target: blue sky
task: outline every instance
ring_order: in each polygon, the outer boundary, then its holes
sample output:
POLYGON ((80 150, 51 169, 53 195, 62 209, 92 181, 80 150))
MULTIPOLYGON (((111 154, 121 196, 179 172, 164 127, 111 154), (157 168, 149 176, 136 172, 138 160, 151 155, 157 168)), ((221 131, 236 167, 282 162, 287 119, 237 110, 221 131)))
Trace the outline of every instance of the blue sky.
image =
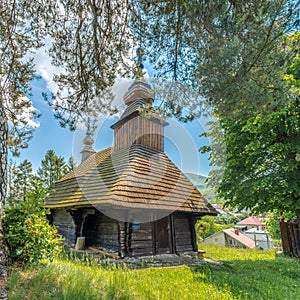
MULTIPOLYGON (((72 155, 79 163, 81 158, 80 152, 83 147, 82 141, 85 135, 85 128, 78 128, 74 133, 65 128, 61 128, 58 122, 53 116, 52 108, 42 99, 42 92, 48 91, 48 83, 44 79, 33 81, 32 88, 32 96, 28 98, 32 100, 33 105, 42 115, 38 121, 40 125, 34 132, 33 136, 28 149, 21 150, 21 156, 13 159, 20 162, 26 159, 32 162, 34 171, 38 168, 47 151, 52 148, 58 155, 63 157, 67 160, 72 155)), ((169 124, 165 129, 165 152, 177 166, 185 172, 189 172, 206 175, 208 174, 210 168, 207 154, 200 154, 197 150, 203 145, 209 145, 208 139, 203 137, 199 139, 199 135, 204 131, 204 126, 208 119, 198 119, 187 124, 181 123, 174 119, 168 120, 169 124)), ((99 123, 94 136, 95 143, 93 148, 97 151, 113 145, 113 130, 109 127, 118 120, 118 116, 112 117, 108 117, 102 116, 99 123)), ((123 94, 131 83, 127 81, 116 88, 117 97, 121 99, 123 94)), ((125 108, 125 106, 121 106, 120 111, 125 108)))

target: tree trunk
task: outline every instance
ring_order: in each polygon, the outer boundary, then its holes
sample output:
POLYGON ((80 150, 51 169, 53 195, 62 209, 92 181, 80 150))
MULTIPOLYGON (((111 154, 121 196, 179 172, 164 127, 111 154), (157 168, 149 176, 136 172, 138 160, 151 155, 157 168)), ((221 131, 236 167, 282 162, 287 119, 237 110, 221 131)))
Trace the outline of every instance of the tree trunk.
POLYGON ((295 211, 296 215, 299 228, 300 230, 300 209, 296 209, 295 211))
POLYGON ((5 201, 7 190, 7 152, 8 130, 7 118, 6 116, 1 97, 0 98, 0 299, 8 299, 5 291, 2 287, 6 280, 7 276, 6 270, 4 266, 8 264, 9 262, 10 253, 9 248, 4 238, 3 230, 2 225, 2 208, 5 201))

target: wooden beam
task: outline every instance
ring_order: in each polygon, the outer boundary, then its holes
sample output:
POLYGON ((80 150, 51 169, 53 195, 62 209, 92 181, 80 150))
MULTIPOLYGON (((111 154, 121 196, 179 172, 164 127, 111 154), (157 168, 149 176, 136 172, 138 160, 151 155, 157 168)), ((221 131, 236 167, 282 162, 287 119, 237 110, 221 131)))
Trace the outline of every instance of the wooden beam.
POLYGON ((100 254, 104 256, 112 258, 117 260, 121 258, 120 256, 109 253, 102 250, 97 249, 93 247, 88 247, 88 249, 100 254))
POLYGON ((176 242, 174 222, 174 216, 172 212, 169 217, 170 219, 170 223, 171 235, 171 239, 172 253, 173 253, 177 254, 176 247, 176 242))

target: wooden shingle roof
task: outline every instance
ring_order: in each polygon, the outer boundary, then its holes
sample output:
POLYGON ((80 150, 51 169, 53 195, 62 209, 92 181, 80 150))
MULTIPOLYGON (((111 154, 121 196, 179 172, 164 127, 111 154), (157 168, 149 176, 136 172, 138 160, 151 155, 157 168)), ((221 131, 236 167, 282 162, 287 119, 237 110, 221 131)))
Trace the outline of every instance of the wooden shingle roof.
POLYGON ((111 205, 120 207, 148 209, 169 210, 187 212, 193 213, 201 215, 205 214, 216 215, 216 211, 206 200, 179 169, 174 165, 164 152, 157 151, 143 145, 133 145, 131 148, 114 151, 109 148, 92 155, 73 171, 56 183, 55 188, 50 197, 46 202, 47 208, 70 207, 68 208, 104 205, 111 205))

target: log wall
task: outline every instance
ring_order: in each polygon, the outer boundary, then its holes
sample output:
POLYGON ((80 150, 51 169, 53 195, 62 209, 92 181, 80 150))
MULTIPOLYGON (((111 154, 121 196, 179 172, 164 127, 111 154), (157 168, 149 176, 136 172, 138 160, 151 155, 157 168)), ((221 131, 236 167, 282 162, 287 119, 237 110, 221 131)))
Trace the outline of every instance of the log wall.
POLYGON ((65 209, 53 209, 52 212, 52 222, 57 228, 59 234, 60 234, 69 241, 73 243, 77 242, 76 241, 76 226, 72 217, 70 213, 65 209))
MULTIPOLYGON (((157 251, 156 247, 155 226, 154 222, 135 224, 124 222, 119 222, 97 211, 93 214, 89 214, 84 217, 80 216, 86 211, 81 209, 70 212, 65 209, 53 209, 52 214, 53 224, 57 226, 58 232, 68 240, 75 243, 78 235, 80 224, 75 224, 74 220, 80 220, 84 221, 82 235, 86 238, 85 242, 87 246, 93 246, 97 248, 105 248, 120 252, 120 256, 134 256, 155 255, 157 251)), ((170 217, 170 247, 167 253, 178 253, 196 251, 196 240, 193 217, 187 214, 181 213, 173 213, 170 217)))
POLYGON ((131 230, 130 228, 131 238, 131 252, 132 256, 154 255, 153 240, 153 238, 152 223, 142 223, 138 225, 132 224, 130 224, 131 230))
POLYGON ((116 220, 112 219, 107 216, 100 213, 93 215, 86 216, 83 234, 86 238, 86 246, 92 246, 102 248, 100 247, 111 249, 115 251, 119 251, 119 226, 116 220))
POLYGON ((152 119, 147 119, 143 117, 139 116, 135 116, 119 126, 114 129, 114 149, 117 150, 125 148, 128 148, 134 144, 142 144, 157 150, 162 151, 164 150, 164 128, 162 124, 158 120, 152 119))
POLYGON ((190 218, 186 214, 174 213, 173 218, 173 224, 175 232, 174 231, 175 243, 175 248, 177 253, 195 251, 194 246, 195 248, 195 243, 192 230, 192 226, 190 218))

